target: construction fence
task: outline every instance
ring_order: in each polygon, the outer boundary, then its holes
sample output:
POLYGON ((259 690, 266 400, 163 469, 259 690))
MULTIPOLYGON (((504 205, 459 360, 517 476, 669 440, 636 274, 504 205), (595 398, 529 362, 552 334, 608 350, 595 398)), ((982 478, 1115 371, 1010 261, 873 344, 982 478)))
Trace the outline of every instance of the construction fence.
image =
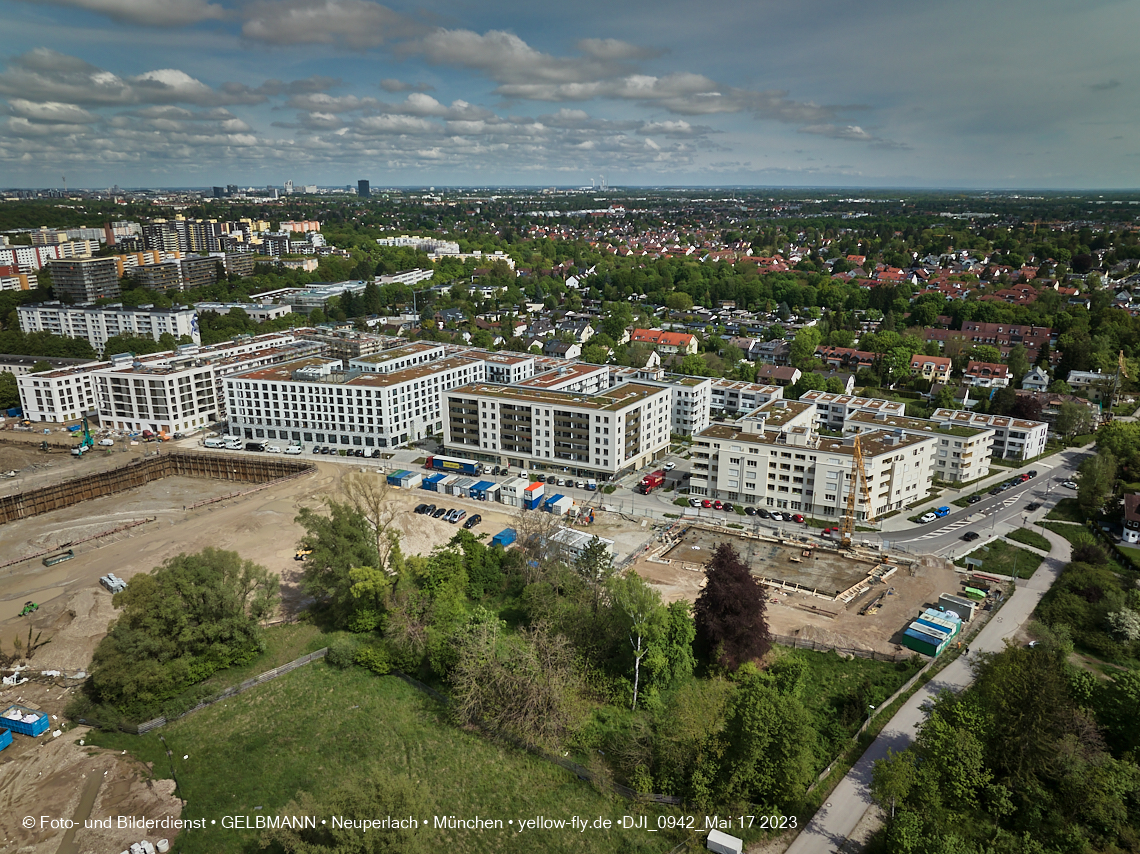
POLYGON ((901 652, 886 653, 874 650, 839 647, 833 644, 823 643, 793 636, 779 635, 771 635, 771 639, 775 643, 797 649, 804 649, 824 652, 833 651, 841 655, 848 655, 858 658, 880 661, 899 662, 910 658, 916 654, 908 650, 901 652))

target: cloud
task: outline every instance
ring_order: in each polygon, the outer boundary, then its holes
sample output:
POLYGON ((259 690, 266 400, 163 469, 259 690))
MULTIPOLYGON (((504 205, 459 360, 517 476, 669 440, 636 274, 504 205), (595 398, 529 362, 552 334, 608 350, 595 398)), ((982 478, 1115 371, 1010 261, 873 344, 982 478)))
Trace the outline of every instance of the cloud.
POLYGON ((178 27, 210 20, 223 19, 227 11, 220 5, 202 0, 23 0, 23 2, 33 2, 38 5, 49 4, 82 9, 106 15, 119 23, 158 27, 178 27))
POLYGON ((1117 88, 1122 85, 1117 79, 1111 79, 1105 82, 1097 83, 1088 85, 1087 88, 1094 91, 1107 91, 1117 88))
POLYGON ((45 102, 37 103, 17 98, 9 101, 9 109, 12 114, 36 122, 55 124, 68 124, 75 125, 95 123, 100 120, 97 116, 75 105, 56 102, 45 102))
POLYGON ((577 46, 582 52, 596 59, 611 61, 622 61, 640 59, 650 59, 664 54, 665 50, 643 47, 615 39, 606 39, 588 38, 577 41, 577 46))
POLYGON ((256 0, 245 11, 245 21, 242 27, 242 36, 252 40, 277 45, 326 44, 358 50, 377 47, 390 41, 422 34, 426 28, 413 20, 380 4, 365 0, 256 0))
POLYGON ((306 111, 315 112, 334 113, 349 112, 372 107, 379 107, 382 103, 373 98, 360 98, 354 95, 338 96, 333 96, 326 93, 307 94, 295 95, 287 100, 286 106, 306 111))
POLYGON ((398 93, 412 91, 434 91, 435 87, 425 83, 408 83, 392 78, 387 78, 380 81, 379 86, 386 91, 390 93, 398 93))
POLYGON ((888 148, 909 148, 904 144, 884 139, 876 136, 855 125, 819 124, 798 128, 798 132, 818 135, 839 140, 863 142, 870 143, 877 147, 888 148))

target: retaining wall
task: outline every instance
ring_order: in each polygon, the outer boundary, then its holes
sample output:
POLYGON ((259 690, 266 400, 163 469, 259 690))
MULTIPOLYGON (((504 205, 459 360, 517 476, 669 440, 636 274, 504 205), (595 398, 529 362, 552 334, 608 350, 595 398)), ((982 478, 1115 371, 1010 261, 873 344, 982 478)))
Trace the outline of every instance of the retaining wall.
POLYGON ((129 490, 166 477, 200 477, 244 483, 264 483, 301 476, 316 469, 311 463, 280 459, 271 459, 233 454, 165 453, 141 459, 110 470, 11 495, 0 497, 0 524, 34 516, 71 506, 81 502, 129 490))

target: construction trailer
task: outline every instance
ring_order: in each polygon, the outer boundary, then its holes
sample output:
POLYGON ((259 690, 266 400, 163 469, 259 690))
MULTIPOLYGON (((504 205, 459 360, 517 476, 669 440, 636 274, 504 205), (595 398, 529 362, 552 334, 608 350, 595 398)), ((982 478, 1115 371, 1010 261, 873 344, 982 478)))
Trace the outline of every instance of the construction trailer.
MULTIPOLYGON (((566 562, 572 563, 579 558, 594 539, 594 535, 573 529, 562 527, 550 537, 550 545, 559 552, 566 562)), ((613 557, 614 540, 599 537, 600 542, 604 545, 608 554, 613 557)))
POLYGON ((927 608, 904 630, 902 641, 904 647, 934 658, 943 651, 960 633, 962 624, 953 612, 945 612, 927 608))
POLYGON ((435 473, 425 477, 420 484, 421 489, 431 491, 438 491, 437 484, 447 476, 442 473, 435 473))
POLYGON ((492 481, 486 480, 481 480, 473 484, 469 489, 469 495, 472 499, 479 500, 487 500, 487 494, 488 490, 497 485, 492 481))
POLYGON ((541 482, 535 482, 526 487, 523 491, 522 506, 526 509, 531 510, 536 509, 542 504, 544 489, 544 484, 541 482))
POLYGON ((941 594, 939 598, 939 606, 942 611, 955 613, 958 618, 964 623, 969 622, 973 619, 978 603, 968 599, 951 594, 941 594))
POLYGON ((516 477, 502 483, 500 489, 500 500, 504 505, 512 507, 522 507, 525 496, 525 491, 530 485, 529 479, 521 477, 516 477))
POLYGON ((470 487, 477 482, 477 478, 458 476, 457 479, 449 484, 449 494, 458 497, 467 497, 470 487))

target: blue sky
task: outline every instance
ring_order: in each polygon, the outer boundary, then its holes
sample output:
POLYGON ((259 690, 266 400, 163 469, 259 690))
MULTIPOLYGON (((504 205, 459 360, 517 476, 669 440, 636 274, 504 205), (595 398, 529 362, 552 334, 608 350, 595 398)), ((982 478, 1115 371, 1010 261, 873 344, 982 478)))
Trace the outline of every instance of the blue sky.
POLYGON ((0 0, 5 36, 0 51, 0 186, 89 186, 349 184, 366 177, 375 185, 582 185, 603 175, 611 185, 728 185, 1094 188, 1140 188, 1138 54, 1131 43, 1140 23, 1140 4, 1102 0, 908 1, 898 0, 736 0, 564 3, 324 0, 0 0))

